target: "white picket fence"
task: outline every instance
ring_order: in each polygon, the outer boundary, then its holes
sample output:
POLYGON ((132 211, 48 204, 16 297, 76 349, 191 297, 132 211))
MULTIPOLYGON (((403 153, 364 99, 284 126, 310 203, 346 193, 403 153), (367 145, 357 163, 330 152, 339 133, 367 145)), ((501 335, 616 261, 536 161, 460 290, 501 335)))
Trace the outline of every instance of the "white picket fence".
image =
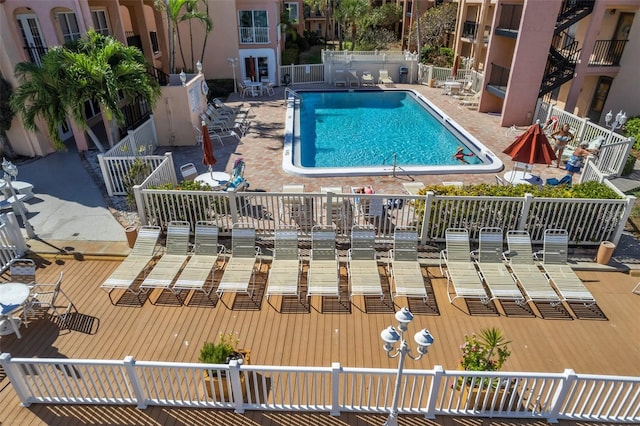
POLYGON ((151 115, 147 121, 134 130, 129 130, 127 136, 120 141, 115 146, 105 153, 98 155, 98 160, 107 191, 110 196, 127 194, 125 179, 131 167, 139 157, 154 168, 157 164, 152 155, 157 147, 157 135, 153 115, 151 115))
MULTIPOLYGON (((343 367, 338 363, 322 367, 238 365, 236 360, 227 365, 138 361, 129 356, 122 360, 100 360, 47 358, 13 358, 7 353, 1 353, 0 362, 23 405, 52 404, 136 405, 140 410, 150 406, 234 409, 238 414, 248 410, 275 411, 309 411, 328 412, 335 417, 343 412, 370 413, 387 413, 391 408, 397 370, 389 369, 343 367), (205 374, 218 379, 216 384, 205 380, 205 374)), ((398 394, 398 411, 402 414, 417 414, 432 419, 439 415, 541 419, 553 422, 560 420, 603 421, 617 423, 640 423, 640 377, 630 377, 580 374, 568 369, 561 373, 501 372, 475 372, 443 369, 440 365, 430 370, 404 370, 398 394)))
POLYGON ((0 272, 2 272, 9 268, 10 265, 13 260, 21 257, 27 252, 28 247, 22 233, 18 222, 13 211, 5 214, 0 214, 0 272))
POLYGON ((188 221, 193 224, 201 220, 214 220, 220 228, 221 235, 229 235, 234 223, 245 223, 255 228, 258 233, 268 238, 281 226, 297 225, 302 235, 310 235, 312 225, 335 225, 339 239, 348 239, 353 225, 373 224, 376 228, 377 239, 391 241, 395 228, 417 228, 421 244, 444 242, 446 228, 469 228, 471 240, 477 239, 479 229, 486 226, 499 227, 505 230, 527 230, 536 244, 542 243, 545 229, 559 228, 568 230, 571 245, 595 246, 606 240, 618 243, 636 197, 629 196, 618 199, 603 199, 539 198, 528 194, 523 197, 489 197, 442 196, 429 192, 425 195, 386 194, 286 193, 193 191, 148 189, 134 188, 142 224, 152 224, 164 227, 172 220, 188 221))

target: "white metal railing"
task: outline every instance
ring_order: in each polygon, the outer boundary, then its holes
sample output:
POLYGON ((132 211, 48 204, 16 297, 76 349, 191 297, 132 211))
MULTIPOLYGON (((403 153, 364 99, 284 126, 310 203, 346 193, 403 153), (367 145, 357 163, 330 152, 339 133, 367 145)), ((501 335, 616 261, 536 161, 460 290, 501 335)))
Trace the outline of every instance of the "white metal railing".
MULTIPOLYGON (((328 367, 238 365, 234 360, 228 365, 137 361, 130 356, 122 360, 94 360, 47 358, 13 358, 7 353, 1 353, 0 363, 24 406, 35 404, 54 404, 135 405, 142 410, 150 405, 170 407, 231 408, 240 414, 246 410, 279 411, 324 411, 336 416, 343 412, 370 413, 386 413, 391 408, 396 369, 342 367, 338 362, 328 367)), ((440 415, 544 419, 553 422, 560 420, 579 420, 633 423, 640 422, 640 377, 634 377, 576 374, 572 369, 559 373, 481 372, 445 370, 439 365, 430 370, 404 370, 398 398, 398 411, 402 414, 418 414, 430 418, 440 415)))
POLYGON ((260 44, 269 43, 269 27, 239 27, 239 31, 240 41, 241 44, 260 44))
POLYGON ((10 265, 13 260, 19 258, 27 252, 28 247, 22 233, 18 222, 13 211, 5 214, 0 214, 0 272, 5 271, 10 265))
POLYGON ((225 192, 141 189, 136 197, 142 224, 151 223, 165 227, 171 220, 186 220, 192 223, 201 220, 216 220, 222 235, 229 235, 234 223, 242 222, 254 227, 262 235, 271 236, 279 226, 297 226, 303 235, 310 235, 311 225, 335 225, 339 238, 348 238, 353 225, 374 224, 379 240, 392 240, 394 228, 417 227, 421 244, 444 242, 446 228, 469 228, 471 238, 475 240, 480 228, 485 226, 500 227, 506 230, 518 229, 530 231, 534 244, 542 243, 544 230, 548 228, 562 228, 568 231, 571 244, 589 246, 608 240, 617 244, 635 200, 632 196, 616 199, 539 198, 528 194, 523 197, 473 197, 436 195, 431 191, 425 195, 332 193, 328 194, 314 193, 225 192), (381 206, 376 212, 371 206, 381 206))

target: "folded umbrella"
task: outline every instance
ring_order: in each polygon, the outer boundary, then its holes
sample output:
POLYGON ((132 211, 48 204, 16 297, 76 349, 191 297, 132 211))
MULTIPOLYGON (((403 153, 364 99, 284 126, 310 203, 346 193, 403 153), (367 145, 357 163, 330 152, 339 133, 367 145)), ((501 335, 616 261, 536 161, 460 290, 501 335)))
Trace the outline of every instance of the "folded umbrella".
POLYGON ((540 125, 537 123, 528 128, 524 133, 516 138, 513 143, 506 148, 503 152, 509 155, 513 161, 529 164, 544 164, 549 165, 557 158, 552 147, 549 142, 540 125))

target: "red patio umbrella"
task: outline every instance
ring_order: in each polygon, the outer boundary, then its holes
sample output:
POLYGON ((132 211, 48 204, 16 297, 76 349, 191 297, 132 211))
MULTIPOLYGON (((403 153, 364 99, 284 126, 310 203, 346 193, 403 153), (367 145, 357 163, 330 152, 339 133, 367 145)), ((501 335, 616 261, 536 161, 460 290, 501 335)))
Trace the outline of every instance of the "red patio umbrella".
POLYGON ((453 66, 452 75, 454 79, 457 78, 458 69, 459 69, 460 56, 458 56, 456 55, 453 66))
POLYGON ((212 173, 212 166, 216 164, 217 161, 213 153, 212 143, 211 140, 206 123, 202 120, 202 135, 203 161, 202 159, 203 164, 208 166, 209 173, 212 173))
POLYGON ((256 81, 255 78, 256 74, 255 72, 255 68, 254 57, 250 56, 248 59, 248 69, 247 71, 249 76, 252 81, 256 81))
POLYGON ((544 164, 548 165, 557 158, 549 142, 540 125, 537 123, 528 128, 523 134, 517 137, 513 143, 506 148, 503 152, 509 155, 513 161, 529 164, 544 164))

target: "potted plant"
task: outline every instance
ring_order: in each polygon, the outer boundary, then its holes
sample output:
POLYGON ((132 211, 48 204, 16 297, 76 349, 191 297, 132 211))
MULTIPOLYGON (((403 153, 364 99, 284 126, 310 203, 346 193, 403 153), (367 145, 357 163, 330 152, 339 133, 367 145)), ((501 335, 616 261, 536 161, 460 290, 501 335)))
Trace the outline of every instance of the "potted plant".
MULTIPOLYGON (((480 334, 464 335, 464 342, 461 346, 462 356, 460 363, 461 368, 468 371, 499 371, 511 354, 508 345, 510 343, 499 329, 493 327, 481 330, 480 334)), ((492 401, 496 401, 492 408, 498 410, 505 392, 510 392, 506 385, 498 380, 476 379, 471 378, 461 379, 457 382, 457 389, 463 391, 463 401, 470 401, 476 409, 488 409, 492 401), (498 397, 494 398, 497 391, 498 397), (484 406, 484 400, 488 405, 484 406), (483 405, 479 407, 475 405, 483 405)), ((506 401, 510 400, 509 394, 506 401)))
MULTIPOLYGON (((219 343, 209 342, 205 342, 200 352, 199 361, 206 364, 227 364, 233 360, 237 360, 239 364, 249 364, 250 350, 236 348, 238 340, 233 338, 231 333, 224 334, 220 333, 219 343)), ((217 401, 221 401, 222 396, 225 402, 230 401, 226 373, 226 371, 220 371, 219 375, 215 374, 210 377, 209 374, 210 370, 205 370, 205 386, 208 396, 212 398, 214 394, 217 401)), ((244 385, 244 375, 240 375, 240 379, 242 384, 243 395, 246 395, 246 388, 244 385)))

